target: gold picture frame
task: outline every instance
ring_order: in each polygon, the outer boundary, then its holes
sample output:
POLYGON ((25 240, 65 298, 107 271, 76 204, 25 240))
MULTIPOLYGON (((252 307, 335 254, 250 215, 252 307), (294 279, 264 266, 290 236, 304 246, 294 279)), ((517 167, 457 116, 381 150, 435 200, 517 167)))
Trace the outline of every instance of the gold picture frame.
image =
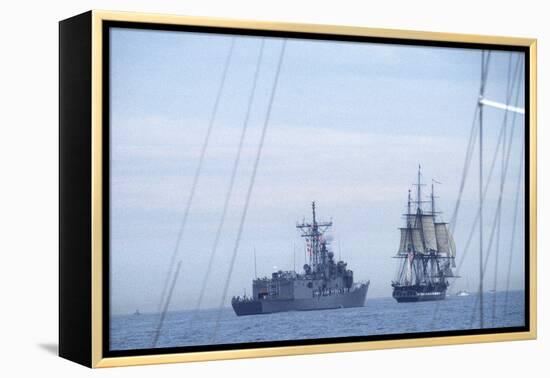
POLYGON ((536 133, 537 95, 537 39, 385 29, 362 27, 268 22, 94 10, 60 23, 60 275, 60 356, 90 367, 106 367, 275 356, 411 347, 535 339, 537 334, 537 276, 536 252, 537 232, 537 137, 536 133), (105 331, 104 307, 106 296, 103 285, 105 277, 103 247, 105 240, 103 221, 103 202, 105 166, 103 123, 105 119, 103 86, 105 82, 104 61, 105 24, 111 22, 161 26, 180 26, 207 27, 259 32, 292 33, 376 38, 382 42, 386 39, 424 43, 443 43, 519 47, 524 48, 528 57, 528 112, 525 116, 529 126, 529 194, 528 245, 528 327, 525 331, 367 341, 266 347, 189 352, 119 356, 104 356, 105 331), (71 159, 82 162, 75 166, 71 159))

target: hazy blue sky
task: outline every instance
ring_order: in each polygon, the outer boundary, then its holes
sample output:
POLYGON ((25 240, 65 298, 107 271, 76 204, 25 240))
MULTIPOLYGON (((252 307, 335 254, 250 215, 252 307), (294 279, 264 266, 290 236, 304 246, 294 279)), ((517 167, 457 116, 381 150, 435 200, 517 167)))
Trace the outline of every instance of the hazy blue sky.
MULTIPOLYGON (((433 177, 443 183, 436 188, 443 220, 449 221, 456 200, 468 138, 479 90, 481 51, 475 50, 297 40, 289 40, 244 232, 230 284, 229 297, 250 291, 254 274, 253 251, 256 247, 258 275, 267 275, 276 269, 293 269, 293 244, 296 249, 296 269, 304 264, 303 242, 295 228, 296 221, 309 217, 311 200, 317 201, 319 218, 334 220, 334 247, 337 257, 339 240, 343 258, 354 271, 356 280, 372 280, 368 297, 390 296, 397 261, 391 258, 397 251, 407 193, 421 163, 426 183, 433 177)), ((157 308, 167 266, 172 253, 230 43, 230 36, 176 32, 112 29, 111 38, 111 303, 113 312, 153 311, 157 308)), ((260 44, 260 38, 237 37, 210 144, 179 253, 184 262, 170 309, 193 308, 206 268, 238 144, 260 44)), ((268 38, 236 185, 204 304, 208 308, 219 303, 271 88, 282 40, 268 38)), ((505 286, 515 189, 524 124, 518 116, 504 196, 497 289, 505 286)), ((458 256, 462 255, 477 207, 477 159, 470 171, 455 235, 458 256)), ((509 52, 492 52, 486 97, 505 103, 509 52)), ((488 173, 504 113, 500 110, 485 109, 485 169, 488 173)), ((478 283, 478 247, 477 234, 466 256, 462 276, 451 290, 467 288, 474 291, 478 283)), ((524 229, 521 215, 513 252, 512 289, 523 288, 524 229)), ((499 160, 488 196, 485 235, 488 242, 498 190, 499 160)), ((493 249, 485 283, 492 289, 496 254, 493 249)), ((523 185, 519 212, 523 215, 523 185)))

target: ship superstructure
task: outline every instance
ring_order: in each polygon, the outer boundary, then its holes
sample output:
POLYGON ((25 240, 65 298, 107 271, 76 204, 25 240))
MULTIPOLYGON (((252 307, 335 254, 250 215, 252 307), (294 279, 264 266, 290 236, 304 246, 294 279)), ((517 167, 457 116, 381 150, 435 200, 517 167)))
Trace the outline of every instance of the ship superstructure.
POLYGON ((454 277, 452 270, 456 254, 455 244, 447 223, 442 221, 436 209, 434 190, 434 180, 432 180, 430 200, 426 201, 422 200, 422 192, 421 171, 419 165, 416 187, 416 200, 412 198, 410 189, 408 193, 407 211, 404 215, 405 225, 400 230, 401 237, 398 252, 394 257, 400 259, 397 277, 392 281, 393 297, 399 302, 412 302, 445 299, 448 286, 448 278, 454 277), (424 205, 427 201, 430 205, 427 210, 424 205))
POLYGON ((292 271, 279 271, 272 273, 271 277, 257 278, 253 280, 252 289, 252 297, 232 297, 232 307, 237 315, 250 315, 289 311, 299 311, 359 307, 364 306, 369 284, 369 282, 355 283, 353 271, 347 268, 347 264, 343 261, 336 261, 325 234, 332 226, 332 222, 317 222, 315 202, 312 202, 312 221, 299 223, 295 226, 301 233, 301 237, 305 239, 306 249, 310 262, 303 265, 303 272, 299 273, 292 271))

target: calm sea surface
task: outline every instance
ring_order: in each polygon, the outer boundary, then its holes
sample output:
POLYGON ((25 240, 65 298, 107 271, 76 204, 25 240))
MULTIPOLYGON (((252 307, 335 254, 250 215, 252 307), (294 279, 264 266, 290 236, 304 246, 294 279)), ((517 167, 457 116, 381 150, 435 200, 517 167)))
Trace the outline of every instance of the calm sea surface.
MULTIPOLYGON (((473 294, 466 297, 449 296, 443 301, 398 304, 393 298, 367 298, 366 307, 358 308, 282 313, 237 317, 231 308, 222 309, 217 332, 215 332, 218 310, 207 310, 172 312, 167 314, 157 347, 166 347, 253 342, 389 334, 450 330, 479 329, 479 311, 476 306, 477 296, 473 294)), ((149 314, 135 315, 127 315, 113 316, 111 320, 110 350, 147 349, 152 347, 152 340, 159 318, 159 314, 149 314)), ((484 310, 485 328, 515 327, 524 325, 524 291, 508 293, 508 304, 505 309, 505 292, 484 293, 484 310)))

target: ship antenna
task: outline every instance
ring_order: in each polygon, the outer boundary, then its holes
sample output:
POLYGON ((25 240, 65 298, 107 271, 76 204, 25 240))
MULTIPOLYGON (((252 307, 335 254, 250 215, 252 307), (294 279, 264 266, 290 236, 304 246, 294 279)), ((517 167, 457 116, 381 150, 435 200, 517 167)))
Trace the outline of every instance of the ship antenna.
POLYGON ((293 270, 296 271, 296 246, 294 242, 293 245, 293 270))
POLYGON ((315 205, 315 201, 312 202, 312 206, 313 222, 314 227, 316 224, 316 216, 315 205))
POLYGON ((258 275, 257 277, 257 271, 256 256, 256 248, 254 248, 254 267, 255 277, 257 280, 258 275))

